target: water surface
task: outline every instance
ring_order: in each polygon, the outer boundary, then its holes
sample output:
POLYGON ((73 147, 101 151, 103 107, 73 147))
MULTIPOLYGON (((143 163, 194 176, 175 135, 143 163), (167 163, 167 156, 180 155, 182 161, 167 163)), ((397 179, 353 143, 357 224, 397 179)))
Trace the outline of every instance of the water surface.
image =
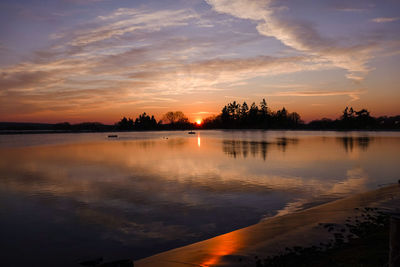
POLYGON ((83 134, 5 135, 0 137, 0 255, 3 266, 77 266, 78 261, 101 257, 110 260, 125 258, 138 259, 169 249, 198 241, 256 223, 261 219, 284 214, 397 181, 400 170, 400 134, 379 132, 301 132, 279 131, 201 131, 189 136, 186 132, 159 132, 119 133, 118 139, 110 141, 105 133, 83 134))

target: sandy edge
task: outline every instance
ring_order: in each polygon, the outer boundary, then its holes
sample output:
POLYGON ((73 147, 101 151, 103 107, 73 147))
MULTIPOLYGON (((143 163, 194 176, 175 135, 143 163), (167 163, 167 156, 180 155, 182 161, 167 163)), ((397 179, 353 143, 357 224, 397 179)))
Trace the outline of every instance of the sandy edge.
POLYGON ((339 225, 344 225, 346 219, 351 216, 355 216, 359 213, 357 208, 372 207, 391 212, 400 212, 400 186, 396 184, 341 199, 301 211, 265 220, 251 226, 196 243, 171 250, 139 260, 134 263, 135 267, 163 266, 168 267, 195 266, 240 266, 238 259, 253 260, 256 255, 261 258, 282 253, 286 247, 318 245, 322 242, 329 242, 332 238, 332 234, 327 231, 320 224, 331 223, 339 225))

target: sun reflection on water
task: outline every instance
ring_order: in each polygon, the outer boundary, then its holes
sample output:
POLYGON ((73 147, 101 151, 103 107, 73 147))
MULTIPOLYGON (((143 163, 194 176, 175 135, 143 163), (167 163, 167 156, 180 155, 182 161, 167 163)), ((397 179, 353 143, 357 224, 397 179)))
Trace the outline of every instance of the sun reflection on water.
POLYGON ((242 245, 242 236, 236 231, 229 233, 220 236, 216 238, 209 248, 208 248, 211 253, 204 260, 199 266, 205 267, 212 266, 219 263, 223 256, 229 255, 233 255, 242 245))

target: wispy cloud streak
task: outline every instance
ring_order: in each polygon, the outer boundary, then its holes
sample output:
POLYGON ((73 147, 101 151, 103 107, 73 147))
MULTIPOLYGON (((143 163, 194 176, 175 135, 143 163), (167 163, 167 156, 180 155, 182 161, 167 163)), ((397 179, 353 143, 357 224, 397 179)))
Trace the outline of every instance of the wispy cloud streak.
POLYGON ((339 44, 338 42, 329 38, 321 36, 311 23, 305 21, 299 20, 282 19, 278 14, 277 7, 273 5, 272 0, 204 0, 212 6, 215 11, 222 13, 229 14, 238 18, 251 20, 257 22, 257 30, 262 35, 275 38, 287 46, 310 55, 317 56, 322 59, 331 62, 336 66, 348 70, 348 79, 358 80, 362 80, 370 70, 367 66, 367 62, 371 57, 372 52, 376 48, 375 44, 364 44, 344 46, 339 44))
MULTIPOLYGON (((177 105, 188 107, 187 114, 196 114, 190 104, 199 99, 205 102, 214 96, 219 98, 218 106, 231 95, 241 99, 250 97, 242 91, 249 90, 251 96, 258 94, 271 95, 272 86, 266 88, 265 84, 276 84, 282 90, 302 90, 297 92, 282 92, 281 96, 342 96, 356 100, 364 93, 359 91, 315 92, 311 90, 318 82, 309 80, 330 79, 327 75, 343 73, 337 69, 345 70, 350 81, 362 81, 372 68, 368 65, 378 46, 386 53, 386 57, 398 55, 399 44, 393 33, 384 47, 376 37, 354 38, 335 38, 312 21, 306 21, 285 16, 291 9, 282 5, 280 1, 258 0, 206 0, 212 7, 197 9, 195 5, 170 6, 166 10, 156 4, 142 6, 138 8, 117 8, 107 11, 100 8, 72 23, 51 28, 43 37, 50 37, 39 50, 24 56, 22 61, 16 55, 7 61, 7 56, 18 51, 19 47, 13 47, 7 40, 0 42, 0 54, 3 60, 0 66, 0 120, 11 118, 45 117, 49 114, 67 119, 69 115, 77 117, 83 114, 113 114, 116 119, 126 110, 133 110, 138 113, 145 108, 167 109, 177 105), (318 75, 304 73, 318 70, 318 75), (292 77, 302 77, 299 81, 292 77)), ((387 29, 395 24, 384 23, 397 18, 375 18, 382 25, 366 24, 387 29)), ((86 12, 82 10, 66 10, 60 21, 86 12)), ((357 88, 361 85, 343 79, 337 82, 349 88, 357 88)), ((367 8, 362 1, 357 5, 349 6, 345 2, 342 8, 367 8)), ((78 0, 80 9, 85 5, 97 0, 78 0)), ((370 20, 371 13, 356 14, 365 17, 364 21, 370 20)), ((213 110, 209 107, 203 107, 199 110, 213 110)), ((334 14, 347 15, 333 10, 334 14)), ((338 88, 333 86, 319 88, 338 88)))
POLYGON ((285 57, 260 56, 248 58, 218 58, 199 60, 193 56, 208 50, 213 43, 206 39, 193 40, 183 37, 166 37, 162 30, 174 26, 181 26, 200 16, 189 10, 161 11, 153 12, 136 9, 119 9, 107 15, 97 17, 94 22, 52 36, 54 43, 48 50, 37 51, 33 60, 0 69, 1 76, 0 87, 4 96, 0 112, 4 114, 10 111, 29 114, 75 109, 81 106, 80 110, 99 109, 107 104, 108 108, 124 105, 160 106, 160 103, 176 103, 175 96, 199 92, 213 92, 223 90, 224 86, 261 76, 269 76, 330 67, 312 57, 295 56, 285 57), (159 33, 162 40, 156 38, 159 33), (147 31, 145 36, 142 31, 147 31))
POLYGON ((363 90, 348 90, 328 91, 321 91, 312 90, 308 91, 291 91, 279 92, 274 95, 279 96, 292 96, 311 97, 332 96, 349 96, 351 99, 351 101, 355 101, 360 99, 360 95, 365 93, 367 91, 363 90))
POLYGON ((378 23, 383 23, 392 22, 396 21, 400 19, 399 17, 377 17, 379 18, 375 18, 370 21, 372 21, 378 23))

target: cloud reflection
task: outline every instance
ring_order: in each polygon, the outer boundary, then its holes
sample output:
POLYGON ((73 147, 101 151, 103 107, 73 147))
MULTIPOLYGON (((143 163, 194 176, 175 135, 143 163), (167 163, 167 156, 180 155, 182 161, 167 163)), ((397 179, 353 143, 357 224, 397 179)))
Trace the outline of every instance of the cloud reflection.
MULTIPOLYGON (((397 139, 381 138, 379 142, 368 142, 355 136, 352 143, 367 146, 359 151, 360 157, 352 157, 342 148, 344 140, 337 137, 301 136, 290 134, 275 137, 274 133, 243 132, 243 137, 238 138, 233 135, 227 139, 228 132, 202 132, 196 137, 174 137, 144 140, 125 139, 77 144, 0 148, 0 186, 3 196, 13 195, 16 203, 24 203, 28 199, 42 210, 54 209, 58 211, 56 220, 77 229, 79 224, 92 226, 103 242, 120 242, 133 250, 146 246, 148 255, 170 248, 207 238, 258 222, 264 216, 271 216, 289 212, 366 189, 375 184, 380 184, 397 174, 397 165, 391 161, 379 162, 379 158, 391 157, 400 144, 397 139), (370 168, 374 163, 384 167, 385 173, 384 177, 374 174, 370 168)), ((210 262, 217 261, 226 251, 229 246, 224 243, 210 262)))

